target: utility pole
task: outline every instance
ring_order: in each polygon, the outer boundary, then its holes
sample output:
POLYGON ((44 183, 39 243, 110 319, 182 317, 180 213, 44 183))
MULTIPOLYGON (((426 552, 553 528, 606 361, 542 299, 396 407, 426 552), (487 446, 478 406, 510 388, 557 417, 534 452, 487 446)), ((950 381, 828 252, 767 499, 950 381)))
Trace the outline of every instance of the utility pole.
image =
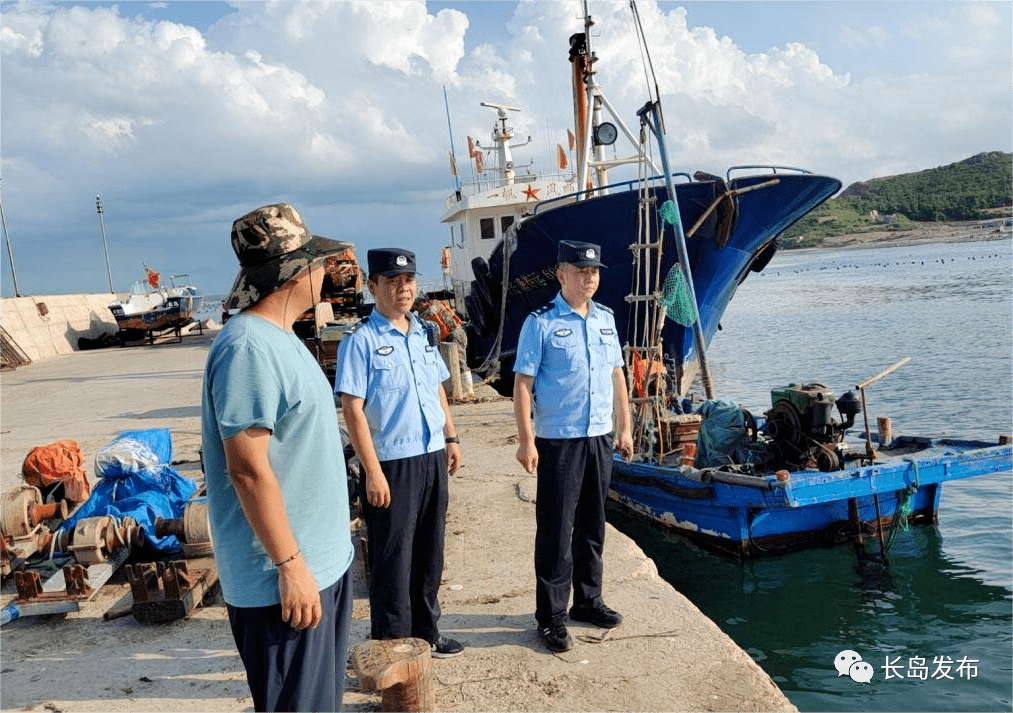
POLYGON ((5 240, 11 269, 14 294, 17 297, 21 297, 19 289, 12 249, 6 224, 5 213, 4 215, 2 200, 2 182, 0 182, 0 223, 2 223, 2 227, 5 240))
POLYGON ((107 270, 110 293, 115 294, 108 249, 105 232, 103 214, 104 212, 100 196, 96 196, 96 209, 100 222, 100 226, 107 270))

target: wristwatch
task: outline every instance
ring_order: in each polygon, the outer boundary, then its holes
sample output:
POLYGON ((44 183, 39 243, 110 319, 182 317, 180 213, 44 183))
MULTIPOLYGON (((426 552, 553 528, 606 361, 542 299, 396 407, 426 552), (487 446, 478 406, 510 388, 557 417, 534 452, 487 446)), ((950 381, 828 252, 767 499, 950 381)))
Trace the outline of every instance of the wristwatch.
POLYGON ((445 443, 448 444, 454 443, 455 444, 459 444, 460 442, 459 436, 455 435, 451 436, 445 437, 445 443))

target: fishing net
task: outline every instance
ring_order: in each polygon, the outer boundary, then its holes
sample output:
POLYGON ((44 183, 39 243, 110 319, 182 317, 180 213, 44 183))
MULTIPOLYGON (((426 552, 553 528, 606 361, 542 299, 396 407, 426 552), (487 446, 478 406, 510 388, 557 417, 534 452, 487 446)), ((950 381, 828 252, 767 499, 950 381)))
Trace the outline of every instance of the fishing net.
MULTIPOLYGON (((691 326, 697 319, 696 311, 689 293, 686 281, 678 262, 670 270, 665 279, 662 288, 661 304, 666 307, 666 316, 682 326, 691 326)), ((667 200, 659 209, 659 213, 663 220, 672 225, 676 225, 681 222, 678 207, 672 200, 667 200)))
POLYGON ((666 316, 682 326, 690 326, 695 322, 697 317, 680 265, 676 263, 672 267, 665 279, 662 288, 662 303, 666 308, 666 316))

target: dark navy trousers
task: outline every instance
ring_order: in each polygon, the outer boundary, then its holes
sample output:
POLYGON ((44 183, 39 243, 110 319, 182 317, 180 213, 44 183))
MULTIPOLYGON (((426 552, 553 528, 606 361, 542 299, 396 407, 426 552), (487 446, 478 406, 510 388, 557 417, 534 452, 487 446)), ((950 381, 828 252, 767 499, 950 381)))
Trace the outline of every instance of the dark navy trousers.
POLYGON ((352 577, 351 568, 334 584, 320 592, 323 615, 317 628, 298 631, 282 620, 280 604, 262 607, 227 607, 232 632, 247 674, 255 711, 341 711, 347 658, 347 643, 353 593, 352 577))
POLYGON ((444 564, 445 521, 448 501, 448 476, 445 450, 440 450, 418 456, 380 462, 391 491, 391 505, 387 508, 377 508, 368 504, 365 491, 365 474, 360 479, 360 495, 369 541, 371 639, 386 639, 417 637, 435 644, 439 637, 438 623, 441 612, 438 595, 444 564))
POLYGON ((603 436, 567 439, 534 439, 538 455, 535 554, 536 594, 536 619, 540 627, 564 624, 572 584, 574 605, 602 605, 602 554, 605 536, 605 506, 611 475, 613 451, 612 433, 603 436))

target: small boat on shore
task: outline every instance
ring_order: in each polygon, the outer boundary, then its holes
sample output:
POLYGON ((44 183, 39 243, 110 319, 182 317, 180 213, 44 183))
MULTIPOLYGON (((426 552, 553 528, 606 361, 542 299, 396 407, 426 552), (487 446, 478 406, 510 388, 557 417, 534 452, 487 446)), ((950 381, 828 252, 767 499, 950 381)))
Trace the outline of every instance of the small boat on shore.
POLYGON ((203 304, 203 297, 199 290, 193 286, 188 275, 184 274, 168 276, 168 285, 162 284, 160 275, 145 265, 146 279, 134 282, 126 300, 116 300, 109 304, 109 308, 117 322, 118 336, 121 342, 147 340, 152 341, 157 334, 171 331, 180 336, 182 328, 195 321, 195 316, 203 304))

